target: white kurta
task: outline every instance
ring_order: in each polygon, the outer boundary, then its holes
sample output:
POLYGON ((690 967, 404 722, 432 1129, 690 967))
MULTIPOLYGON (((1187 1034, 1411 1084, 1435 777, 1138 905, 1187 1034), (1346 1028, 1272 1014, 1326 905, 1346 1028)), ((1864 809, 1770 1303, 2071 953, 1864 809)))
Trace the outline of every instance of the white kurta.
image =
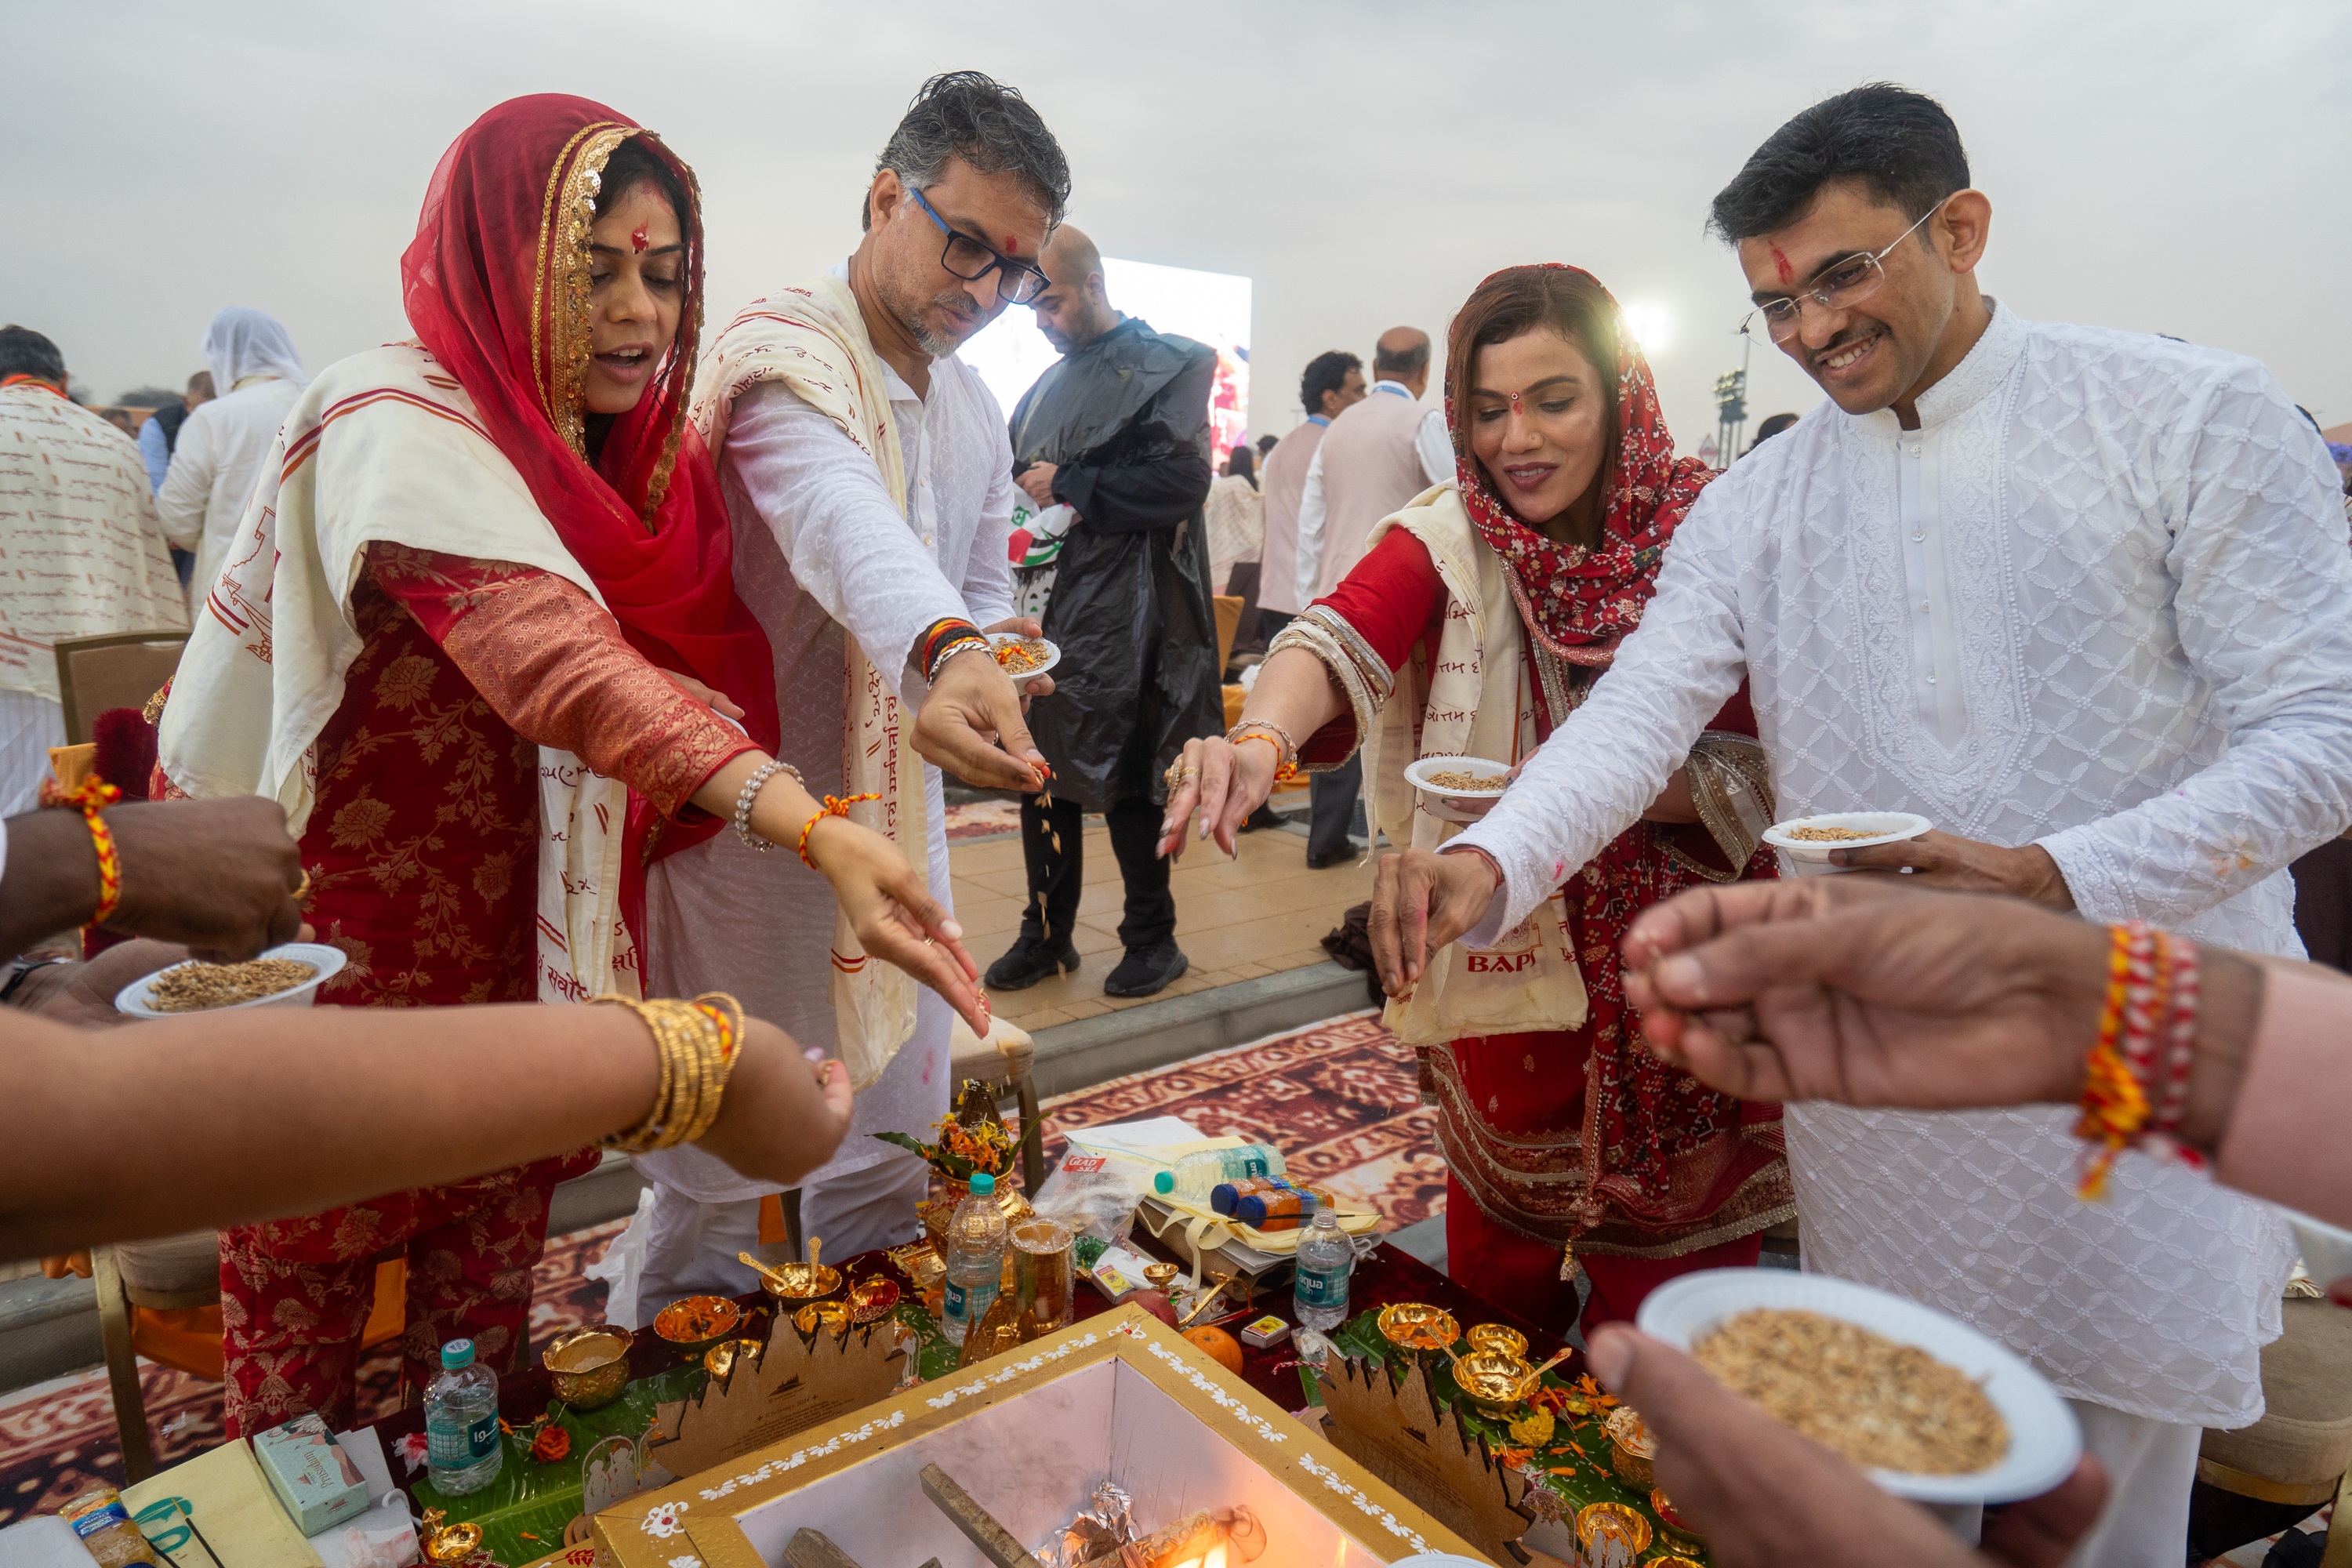
POLYGON ((199 603, 211 589, 232 542, 240 537, 241 524, 265 464, 272 455, 281 426, 303 390, 303 384, 287 377, 276 377, 256 382, 199 405, 184 423, 155 505, 171 542, 197 555, 191 584, 199 603))
MULTIPOLYGON (((2299 955, 2286 863, 2352 825, 2352 574, 2324 447, 2258 362, 2149 336, 2028 321, 2000 309, 1968 358, 1918 399, 1919 430, 1902 431, 1891 411, 1853 417, 1825 403, 1706 488, 1665 554, 1655 601, 1586 704, 1549 739, 1501 805, 1459 840, 1495 854, 1507 882, 1475 941, 1525 911, 1637 817, 1746 672, 1783 816, 1850 809, 1915 811, 1963 837, 2047 848, 2089 920, 2140 918, 2248 950, 2299 955)), ((2274 1213, 2180 1167, 2126 1156, 2103 1205, 2073 1195, 2079 1151, 2065 1110, 1928 1115, 1809 1106, 1790 1106, 1787 1134, 1811 1268, 1881 1285, 1948 1310, 2033 1358, 2065 1394, 2160 1420, 2232 1427, 2262 1412, 2257 1348, 2280 1331, 2279 1290, 2294 1251, 2274 1213)))
MULTIPOLYGON (((924 685, 908 660, 919 634, 942 617, 965 617, 985 626, 1012 615, 1009 535, 1014 493, 1003 416, 977 374, 951 356, 934 361, 927 398, 885 369, 908 481, 908 515, 902 518, 876 467, 834 423, 779 384, 757 384, 736 402, 719 475, 734 530, 736 584, 774 647, 783 758, 801 769, 813 794, 841 790, 845 635, 855 636, 876 668, 897 674, 902 701, 919 707, 924 685)), ((728 831, 656 862, 648 878, 649 990, 658 995, 730 990, 751 1014, 781 1025, 802 1044, 831 1047, 835 1019, 828 991, 835 904, 828 885, 784 848, 761 855, 728 831)), ((924 1134, 948 1110, 950 1013, 939 996, 920 992, 917 1032, 857 1100, 852 1127, 833 1160, 805 1180, 812 1186, 903 1153, 869 1134, 890 1130, 924 1134)), ((779 1189, 748 1181, 703 1151, 689 1147, 636 1158, 654 1178, 704 1202, 734 1201, 779 1189)), ((924 764, 932 894, 951 906, 940 774, 924 764)))

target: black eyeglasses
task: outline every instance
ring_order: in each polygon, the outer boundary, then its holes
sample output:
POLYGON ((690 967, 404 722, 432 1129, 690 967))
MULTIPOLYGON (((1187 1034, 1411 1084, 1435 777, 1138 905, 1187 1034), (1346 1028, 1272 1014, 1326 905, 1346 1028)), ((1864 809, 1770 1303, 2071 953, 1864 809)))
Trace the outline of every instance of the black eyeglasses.
POLYGON ((948 238, 941 256, 941 264, 951 275, 967 281, 978 281, 995 269, 1003 274, 998 284, 999 299, 1008 303, 1026 304, 1034 300, 1046 288, 1049 280, 1041 270, 1004 255, 952 227, 937 213, 919 190, 909 187, 909 195, 948 238))

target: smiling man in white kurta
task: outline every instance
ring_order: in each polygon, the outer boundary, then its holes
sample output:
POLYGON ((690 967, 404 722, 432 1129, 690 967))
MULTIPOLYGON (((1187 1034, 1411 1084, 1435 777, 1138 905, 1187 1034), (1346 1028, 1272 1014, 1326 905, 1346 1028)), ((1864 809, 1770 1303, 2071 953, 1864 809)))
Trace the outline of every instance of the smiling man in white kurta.
MULTIPOLYGON (((928 686, 919 648, 938 622, 964 619, 988 629, 1012 621, 1009 543, 1014 491, 1003 411, 954 348, 1041 279, 1033 264, 1067 195, 1067 167, 1034 111, 1006 88, 969 72, 929 82, 881 156, 857 252, 826 278, 748 304, 715 342, 697 386, 696 416, 716 456, 734 531, 736 586, 769 635, 776 664, 783 758, 819 796, 880 789, 874 825, 927 860, 933 896, 950 904, 941 773, 901 746, 901 713, 959 702, 1013 754, 979 748, 949 759, 974 782, 1036 788, 1011 684, 984 649, 955 656, 928 686)), ((647 878, 649 993, 733 992, 748 1011, 847 1061, 859 1086, 852 1128, 835 1157, 802 1184, 801 1223, 833 1258, 914 1238, 928 1173, 923 1162, 870 1133, 929 1133, 949 1107, 951 1013, 940 998, 873 965, 844 966, 830 889, 785 847, 765 854, 728 832, 657 861, 647 878)), ((690 1147, 637 1158, 656 1184, 638 1297, 638 1321, 679 1295, 757 1288, 737 1253, 760 1251, 761 1187, 690 1147)))
MULTIPOLYGON (((1427 907, 1431 939, 1489 942, 1639 816, 1745 670, 1783 818, 1841 809, 1919 812, 1940 828, 1922 840, 1843 854, 1935 884, 2023 896, 2102 921, 2143 919, 2247 950, 2299 955, 2286 864, 2352 825, 2352 576, 2325 449, 2263 366, 2236 355, 2106 329, 2035 324, 1976 289, 1991 206, 1968 182, 1957 132, 1931 100, 1878 86, 1821 103, 1777 132, 1715 205, 1717 227, 1737 243, 1766 331, 1831 397, 1707 488, 1665 555, 1655 599, 1585 706, 1554 733, 1495 812, 1437 855, 1385 865, 1374 934, 1409 981, 1397 922, 1427 907)), ((2280 1292, 2294 1252, 2277 1216, 2182 1166, 2126 1157, 2104 1204, 2078 1201, 2071 1112, 1910 1113, 1790 1105, 1786 1128, 1808 1267, 1895 1290, 1955 1313, 2030 1357, 2072 1401, 2116 1488, 2081 1563, 2178 1565, 2200 1427, 2241 1427, 2263 1413, 2258 1348, 2281 1331, 2280 1292)))

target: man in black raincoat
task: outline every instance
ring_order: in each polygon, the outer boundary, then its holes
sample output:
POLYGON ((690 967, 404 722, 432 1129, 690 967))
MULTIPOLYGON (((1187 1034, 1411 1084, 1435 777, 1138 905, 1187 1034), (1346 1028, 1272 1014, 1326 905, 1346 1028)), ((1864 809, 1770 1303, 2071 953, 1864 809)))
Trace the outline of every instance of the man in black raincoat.
POLYGON ((1188 740, 1222 731, 1222 690, 1202 507, 1212 482, 1207 417, 1216 356, 1206 345, 1155 331, 1109 307, 1097 248, 1081 232, 1064 225, 1040 256, 1050 284, 1034 302, 1039 328, 1064 355, 1022 398, 1010 421, 1015 479, 1040 508, 1067 504, 1077 515, 1055 562, 1044 632, 1061 649, 1054 695, 1036 703, 1030 719, 1033 738, 1054 769, 1046 796, 1024 796, 1022 816, 1029 897, 1018 941, 986 973, 988 987, 1014 991, 1078 966, 1072 938, 1080 900, 1082 813, 1104 812, 1124 882, 1123 957, 1103 984, 1111 996, 1152 995, 1182 973, 1190 962, 1177 946, 1168 863, 1155 853, 1166 790, 1163 774, 1188 740))

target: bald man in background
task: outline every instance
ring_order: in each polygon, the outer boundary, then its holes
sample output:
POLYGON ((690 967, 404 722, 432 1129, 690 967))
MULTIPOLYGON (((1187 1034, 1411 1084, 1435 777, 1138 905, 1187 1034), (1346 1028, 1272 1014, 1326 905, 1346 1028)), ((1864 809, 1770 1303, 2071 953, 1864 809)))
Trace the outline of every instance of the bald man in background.
MULTIPOLYGON (((1362 557, 1372 528, 1432 486, 1453 482, 1455 460, 1443 412, 1420 405, 1430 375, 1431 339, 1420 329, 1397 326, 1380 335, 1374 354, 1374 383, 1367 395, 1333 418, 1311 460, 1298 510, 1295 602, 1302 607, 1328 594, 1362 557)), ((1349 861, 1357 852, 1350 837, 1361 780, 1360 757, 1352 755, 1344 766, 1310 777, 1311 826, 1307 855, 1309 869, 1349 861)))
POLYGON ((1022 818, 1029 895, 1017 941, 985 975, 992 991, 1019 990, 1079 967, 1076 929, 1082 882, 1082 813, 1103 812, 1124 885, 1119 959, 1101 983, 1106 995, 1150 996, 1183 973, 1190 963, 1177 944, 1169 863, 1157 855, 1166 770, 1189 740, 1222 731, 1221 679, 1202 508, 1213 480, 1208 414, 1216 355, 1203 344, 1155 331, 1110 306, 1098 251, 1086 235, 1065 224, 1040 255, 1049 285, 1033 303, 1039 330, 1063 355, 1020 400, 1009 423, 1015 479, 1041 510, 1059 503, 1074 509, 1042 618, 1045 636, 1061 648, 1055 694, 1032 708, 1031 733, 1051 766, 1050 796, 1024 796, 1022 818))

